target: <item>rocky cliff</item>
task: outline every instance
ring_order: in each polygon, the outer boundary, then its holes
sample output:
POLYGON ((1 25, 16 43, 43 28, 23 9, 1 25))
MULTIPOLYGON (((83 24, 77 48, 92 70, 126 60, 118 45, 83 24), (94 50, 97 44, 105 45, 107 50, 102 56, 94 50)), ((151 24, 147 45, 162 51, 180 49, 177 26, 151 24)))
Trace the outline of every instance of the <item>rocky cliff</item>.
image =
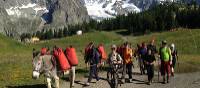
POLYGON ((18 37, 23 33, 32 33, 39 30, 44 29, 54 29, 63 28, 64 26, 82 23, 82 22, 86 22, 90 19, 88 15, 87 10, 83 4, 80 0, 0 0, 0 32, 4 34, 9 36, 18 37))

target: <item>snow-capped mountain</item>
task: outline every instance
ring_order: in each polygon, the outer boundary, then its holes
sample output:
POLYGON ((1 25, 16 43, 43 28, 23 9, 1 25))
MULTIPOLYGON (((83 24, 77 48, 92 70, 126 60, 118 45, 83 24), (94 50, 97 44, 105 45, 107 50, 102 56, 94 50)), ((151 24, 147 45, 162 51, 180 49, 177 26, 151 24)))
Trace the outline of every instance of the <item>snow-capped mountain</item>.
POLYGON ((126 14, 130 12, 140 12, 140 9, 136 7, 133 3, 128 3, 131 1, 129 0, 84 0, 85 5, 87 9, 88 13, 92 18, 97 19, 107 18, 114 17, 117 15, 124 14, 126 14))
POLYGON ((87 9, 89 15, 94 19, 99 19, 115 17, 117 15, 126 14, 130 12, 136 12, 136 13, 140 12, 144 10, 146 10, 153 6, 157 4, 162 4, 164 2, 171 2, 180 1, 178 0, 82 0, 84 3, 87 9))

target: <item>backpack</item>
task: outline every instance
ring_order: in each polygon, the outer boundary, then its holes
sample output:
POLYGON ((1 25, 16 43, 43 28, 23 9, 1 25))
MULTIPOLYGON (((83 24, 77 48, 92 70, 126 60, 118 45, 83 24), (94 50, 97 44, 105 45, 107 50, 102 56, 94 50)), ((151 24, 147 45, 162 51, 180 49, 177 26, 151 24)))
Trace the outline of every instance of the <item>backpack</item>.
POLYGON ((85 63, 89 62, 91 64, 98 64, 100 61, 100 56, 101 56, 97 48, 91 48, 93 49, 89 49, 87 53, 85 55, 85 63))
POLYGON ((100 60, 101 55, 97 48, 94 49, 95 57, 94 55, 95 63, 96 64, 97 64, 101 61, 100 60))
POLYGON ((103 46, 99 46, 98 49, 100 56, 101 59, 106 60, 107 58, 107 56, 105 50, 103 46))
POLYGON ((132 58, 131 58, 133 54, 132 52, 133 52, 131 48, 125 48, 124 51, 124 55, 123 53, 125 63, 128 64, 132 63, 132 58))

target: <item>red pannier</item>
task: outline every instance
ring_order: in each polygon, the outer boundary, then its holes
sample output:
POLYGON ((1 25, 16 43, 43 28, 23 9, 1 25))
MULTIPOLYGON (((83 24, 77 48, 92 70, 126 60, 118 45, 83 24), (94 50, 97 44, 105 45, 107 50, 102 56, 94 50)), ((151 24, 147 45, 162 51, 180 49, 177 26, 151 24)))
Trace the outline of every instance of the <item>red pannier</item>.
POLYGON ((104 49, 103 45, 100 45, 98 48, 98 50, 101 56, 101 59, 106 60, 107 59, 107 55, 104 49))
POLYGON ((56 49, 58 50, 54 50, 54 55, 58 60, 61 70, 64 71, 69 70, 71 67, 62 49, 60 48, 56 49))
POLYGON ((70 64, 70 65, 74 66, 78 65, 78 58, 77 57, 75 48, 71 47, 67 47, 69 48, 66 48, 66 52, 65 53, 70 64))

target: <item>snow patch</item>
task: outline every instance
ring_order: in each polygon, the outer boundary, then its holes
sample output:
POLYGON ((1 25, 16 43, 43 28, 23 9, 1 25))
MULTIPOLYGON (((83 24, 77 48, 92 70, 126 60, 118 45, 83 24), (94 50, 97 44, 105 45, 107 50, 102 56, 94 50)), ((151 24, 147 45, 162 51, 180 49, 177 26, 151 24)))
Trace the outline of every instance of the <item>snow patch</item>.
POLYGON ((43 6, 43 7, 38 5, 35 3, 30 3, 26 5, 22 4, 22 6, 18 6, 7 8, 6 11, 8 14, 9 15, 13 15, 18 17, 24 15, 26 17, 27 16, 26 12, 23 12, 22 10, 30 8, 34 10, 35 15, 37 15, 38 11, 43 11, 43 13, 45 13, 49 12, 47 8, 43 6))

